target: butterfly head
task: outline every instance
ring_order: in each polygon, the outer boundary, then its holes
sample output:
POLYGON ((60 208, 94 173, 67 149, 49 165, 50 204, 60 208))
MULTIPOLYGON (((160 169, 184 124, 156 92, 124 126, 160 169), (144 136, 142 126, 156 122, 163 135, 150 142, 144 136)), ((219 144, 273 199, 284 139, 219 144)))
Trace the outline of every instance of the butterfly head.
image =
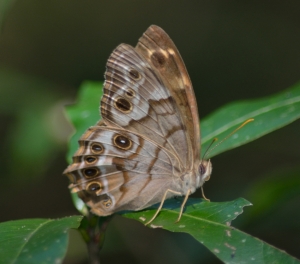
POLYGON ((208 181, 212 172, 212 165, 210 161, 211 160, 201 160, 199 165, 198 170, 199 175, 197 181, 197 187, 199 187, 203 185, 205 181, 208 181))

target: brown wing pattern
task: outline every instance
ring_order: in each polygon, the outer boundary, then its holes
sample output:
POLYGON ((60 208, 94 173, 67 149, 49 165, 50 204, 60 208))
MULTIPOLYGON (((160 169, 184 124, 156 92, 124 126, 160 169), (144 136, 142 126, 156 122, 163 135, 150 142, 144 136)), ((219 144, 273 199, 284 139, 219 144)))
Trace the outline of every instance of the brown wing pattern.
POLYGON ((127 130, 136 132, 154 141, 159 145, 170 151, 181 167, 182 172, 188 169, 189 164, 192 159, 190 141, 186 132, 186 127, 183 121, 182 116, 175 102, 170 93, 161 80, 153 70, 148 62, 140 55, 136 51, 133 47, 125 44, 120 44, 113 52, 108 60, 105 76, 104 94, 101 101, 101 114, 104 120, 112 126, 122 127, 127 130))
POLYGON ((152 68, 156 74, 163 81, 164 85, 170 92, 180 110, 189 136, 191 140, 194 154, 194 160, 198 160, 200 156, 200 134, 198 110, 197 105, 191 81, 190 79, 184 63, 179 52, 171 39, 164 30, 157 26, 151 25, 139 40, 136 48, 137 52, 147 59, 148 62, 152 64, 152 68))
POLYGON ((179 189, 172 175, 174 168, 173 160, 166 151, 162 148, 135 133, 126 131, 122 129, 107 127, 101 122, 98 126, 91 127, 80 139, 80 147, 73 157, 73 163, 68 167, 64 173, 68 176, 71 182, 70 188, 93 209, 91 210, 99 215, 107 215, 120 210, 137 210, 142 209, 154 203, 159 202, 166 188, 179 189))
POLYGON ((106 67, 104 91, 100 108, 103 119, 95 126, 88 129, 79 141, 80 147, 73 157, 73 163, 63 172, 71 181, 70 187, 72 192, 76 192, 81 199, 89 205, 94 213, 100 215, 108 215, 121 210, 139 210, 161 201, 164 194, 167 190, 172 190, 167 197, 173 196, 175 192, 184 194, 182 176, 193 169, 193 163, 199 156, 200 132, 199 133, 197 107, 191 83, 180 55, 172 41, 164 31, 158 27, 152 25, 140 39, 136 48, 123 44, 119 45, 112 53, 108 60, 106 67))

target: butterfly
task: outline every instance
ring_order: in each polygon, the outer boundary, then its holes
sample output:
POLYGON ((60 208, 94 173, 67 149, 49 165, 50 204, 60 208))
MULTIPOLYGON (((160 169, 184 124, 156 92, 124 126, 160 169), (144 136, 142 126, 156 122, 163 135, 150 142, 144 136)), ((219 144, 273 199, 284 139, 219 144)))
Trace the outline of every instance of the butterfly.
POLYGON ((164 30, 152 24, 146 31, 139 40, 135 48, 126 44, 120 44, 112 53, 108 59, 106 66, 104 91, 100 104, 100 110, 102 118, 96 125, 89 128, 82 136, 79 141, 79 148, 73 157, 73 162, 64 172, 71 182, 70 187, 91 209, 92 213, 101 216, 107 216, 119 211, 128 210, 141 210, 160 202, 160 206, 148 224, 153 221, 161 209, 165 200, 175 196, 185 196, 177 221, 181 218, 187 198, 205 183, 210 177, 212 170, 211 162, 200 159, 200 130, 197 104, 191 82, 183 61, 174 43, 164 30))

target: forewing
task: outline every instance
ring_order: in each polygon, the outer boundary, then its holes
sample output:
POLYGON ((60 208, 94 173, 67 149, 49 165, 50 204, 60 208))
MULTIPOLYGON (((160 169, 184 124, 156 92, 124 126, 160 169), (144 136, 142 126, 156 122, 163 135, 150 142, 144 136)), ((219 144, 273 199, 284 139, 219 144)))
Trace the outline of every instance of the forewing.
POLYGON ((127 130, 138 133, 154 141, 159 145, 173 153, 183 172, 190 168, 193 157, 191 149, 191 140, 187 132, 184 118, 174 98, 157 73, 144 57, 138 53, 133 47, 125 44, 120 44, 113 52, 108 60, 105 76, 104 94, 101 101, 101 114, 104 120, 110 125, 121 127, 127 130))
POLYGON ((148 61, 156 75, 160 77, 165 87, 169 90, 171 95, 174 99, 184 121, 188 136, 192 142, 193 154, 193 160, 199 159, 200 155, 200 132, 198 111, 196 99, 194 93, 193 87, 184 63, 179 52, 171 39, 164 30, 157 26, 151 25, 146 31, 140 39, 136 47, 137 52, 143 56, 148 61))

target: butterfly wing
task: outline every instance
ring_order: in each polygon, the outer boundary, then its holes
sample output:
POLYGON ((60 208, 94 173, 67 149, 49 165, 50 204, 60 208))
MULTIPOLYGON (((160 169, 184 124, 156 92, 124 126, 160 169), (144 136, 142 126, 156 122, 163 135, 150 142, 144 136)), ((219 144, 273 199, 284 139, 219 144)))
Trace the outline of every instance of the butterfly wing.
POLYGON ((151 25, 146 31, 140 39, 136 47, 137 52, 143 56, 152 66, 152 68, 156 75, 163 81, 164 87, 166 87, 175 101, 181 115, 184 119, 184 123, 189 137, 191 139, 193 151, 194 161, 199 160, 200 154, 200 132, 198 110, 196 99, 190 78, 184 63, 179 52, 171 39, 164 30, 157 26, 151 25))
POLYGON ((130 45, 120 44, 112 53, 108 60, 105 76, 104 94, 101 101, 101 114, 106 123, 112 126, 121 127, 127 130, 136 132, 153 140, 160 146, 162 146, 174 154, 183 172, 188 169, 193 159, 191 148, 191 140, 186 132, 186 128, 183 117, 170 92, 165 86, 160 77, 156 73, 151 65, 130 45))
POLYGON ((121 210, 139 210, 149 206, 160 201, 166 189, 170 188, 174 190, 180 191, 180 187, 172 177, 172 173, 174 169, 173 159, 164 148, 160 148, 153 142, 148 140, 138 134, 113 127, 108 127, 100 121, 99 125, 89 128, 79 141, 80 147, 73 157, 73 163, 68 167, 64 173, 68 176, 71 182, 70 189, 74 192, 78 193, 79 197, 90 206, 93 212, 99 215, 108 215, 121 210))
POLYGON ((93 212, 99 215, 108 215, 121 210, 139 210, 162 200, 163 194, 169 189, 184 195, 182 176, 193 169, 193 163, 199 154, 199 132, 197 107, 192 87, 183 62, 174 44, 163 30, 155 26, 151 26, 140 39, 136 48, 123 44, 119 45, 112 53, 108 60, 106 67, 104 93, 101 102, 100 110, 103 120, 86 132, 79 141, 80 147, 73 157, 73 163, 64 172, 69 178, 71 182, 70 188, 75 192, 91 207, 93 212))

